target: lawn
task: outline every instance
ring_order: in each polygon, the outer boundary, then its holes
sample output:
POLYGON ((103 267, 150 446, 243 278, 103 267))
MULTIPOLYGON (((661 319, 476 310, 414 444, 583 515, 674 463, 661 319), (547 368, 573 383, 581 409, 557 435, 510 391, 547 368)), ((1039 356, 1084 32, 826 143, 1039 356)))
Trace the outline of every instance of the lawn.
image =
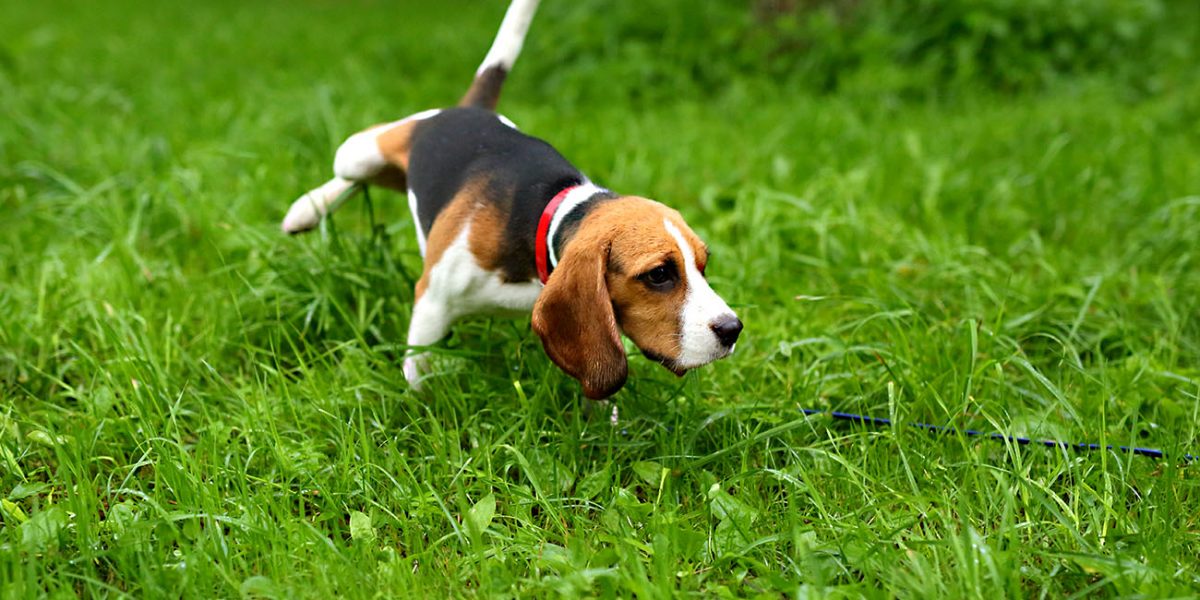
POLYGON ((598 10, 584 23, 560 0, 543 7, 500 106, 524 130, 549 140, 596 181, 615 190, 657 198, 679 209, 714 251, 708 278, 747 324, 735 356, 680 377, 633 355, 617 426, 547 359, 527 319, 464 322, 437 351, 436 373, 422 394, 408 390, 400 366, 419 256, 404 198, 383 190, 355 200, 317 232, 289 239, 278 224, 293 198, 326 178, 339 141, 365 126, 457 100, 486 50, 506 3, 302 2, 7 2, 0 26, 0 597, 639 596, 1176 596, 1200 593, 1200 468, 1178 458, 1200 447, 1200 76, 1175 71, 1138 87, 1101 68, 1023 92, 959 85, 922 94, 875 92, 863 82, 830 92, 749 72, 712 86, 675 87, 665 58, 644 51, 643 62, 555 56, 566 39, 593 31, 618 46, 624 33, 598 10), (1106 451, 1085 453, 838 422, 803 409, 837 410, 1038 438, 1162 448, 1165 461, 1106 451))

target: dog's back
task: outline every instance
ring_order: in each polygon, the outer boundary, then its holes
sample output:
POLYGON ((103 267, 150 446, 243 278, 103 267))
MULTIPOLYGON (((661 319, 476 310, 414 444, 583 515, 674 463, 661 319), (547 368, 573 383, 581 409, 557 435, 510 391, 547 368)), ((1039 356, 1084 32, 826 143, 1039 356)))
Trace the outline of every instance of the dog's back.
POLYGON ((446 110, 417 124, 414 129, 408 172, 409 189, 418 199, 418 225, 425 233, 431 230, 435 219, 466 185, 482 186, 475 195, 499 205, 500 212, 511 216, 508 224, 523 233, 534 227, 545 203, 563 188, 584 181, 583 175, 549 144, 537 138, 523 134, 488 110, 472 107, 460 107, 446 110), (530 200, 528 211, 522 211, 514 205, 517 198, 530 200))

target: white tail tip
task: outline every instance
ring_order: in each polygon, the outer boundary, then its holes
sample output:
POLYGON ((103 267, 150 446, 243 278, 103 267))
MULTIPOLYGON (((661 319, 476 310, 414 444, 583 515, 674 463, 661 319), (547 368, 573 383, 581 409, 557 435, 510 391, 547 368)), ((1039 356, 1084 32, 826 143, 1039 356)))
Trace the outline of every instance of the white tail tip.
POLYGON ((520 52, 530 24, 538 6, 540 0, 513 0, 506 12, 494 42, 485 58, 477 70, 477 75, 491 67, 498 66, 507 71, 511 70, 520 52))

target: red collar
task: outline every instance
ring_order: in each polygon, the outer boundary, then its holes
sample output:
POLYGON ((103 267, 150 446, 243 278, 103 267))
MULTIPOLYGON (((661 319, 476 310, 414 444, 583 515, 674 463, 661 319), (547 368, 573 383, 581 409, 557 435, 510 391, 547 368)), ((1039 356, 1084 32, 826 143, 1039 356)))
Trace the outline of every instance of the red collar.
POLYGON ((538 276, 543 285, 547 283, 550 274, 548 253, 548 233, 554 215, 563 201, 572 190, 576 189, 580 185, 572 185, 558 192, 546 206, 539 220, 535 242, 535 260, 538 276))

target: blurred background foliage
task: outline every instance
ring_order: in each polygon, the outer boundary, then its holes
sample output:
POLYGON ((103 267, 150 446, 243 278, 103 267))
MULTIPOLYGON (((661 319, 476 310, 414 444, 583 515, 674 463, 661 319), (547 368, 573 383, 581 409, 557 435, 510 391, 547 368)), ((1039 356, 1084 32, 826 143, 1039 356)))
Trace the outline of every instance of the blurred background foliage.
POLYGON ((677 0, 580 0, 546 3, 544 22, 557 25, 541 28, 531 41, 540 56, 556 56, 556 60, 531 67, 553 89, 575 89, 569 78, 587 76, 588 66, 611 73, 613 92, 638 98, 677 93, 694 94, 754 78, 810 91, 916 94, 940 93, 966 85, 1007 92, 1034 91, 1072 76, 1098 74, 1117 77, 1136 92, 1154 93, 1194 73, 1200 16, 1200 3, 1188 0, 712 0, 681 10, 677 0), (557 69, 563 63, 578 69, 557 69))

